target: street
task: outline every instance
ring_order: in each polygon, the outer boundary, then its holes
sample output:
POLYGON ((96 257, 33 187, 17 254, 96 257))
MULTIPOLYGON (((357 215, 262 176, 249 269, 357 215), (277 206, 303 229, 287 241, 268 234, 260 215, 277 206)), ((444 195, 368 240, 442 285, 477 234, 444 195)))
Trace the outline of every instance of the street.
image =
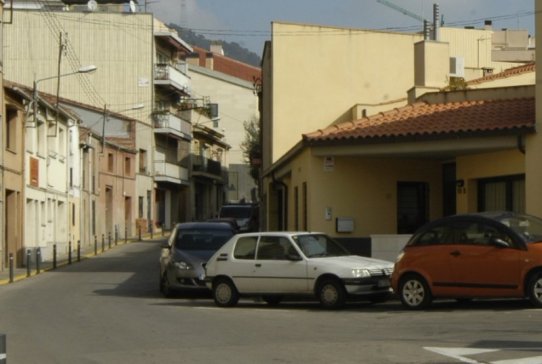
POLYGON ((217 308, 209 294, 192 294, 170 299, 163 298, 158 291, 158 260, 161 241, 145 241, 120 246, 96 257, 8 285, 0 286, 0 334, 6 334, 8 364, 60 363, 317 363, 542 363, 542 328, 540 321, 541 310, 532 309, 525 300, 476 301, 467 304, 450 301, 435 302, 429 310, 416 312, 405 311, 397 300, 377 305, 354 303, 339 311, 323 311, 316 302, 288 301, 276 307, 252 300, 241 300, 238 306, 228 309, 217 308))

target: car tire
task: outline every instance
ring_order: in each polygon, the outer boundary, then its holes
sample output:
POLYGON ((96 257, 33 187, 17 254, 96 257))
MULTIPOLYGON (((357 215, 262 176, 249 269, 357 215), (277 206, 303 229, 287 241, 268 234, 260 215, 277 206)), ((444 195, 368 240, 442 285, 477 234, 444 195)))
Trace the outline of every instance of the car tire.
POLYGON ((272 295, 270 296, 262 296, 263 301, 265 301, 268 305, 273 306, 277 306, 282 301, 283 297, 282 296, 278 296, 272 295))
POLYGON ((225 278, 221 278, 216 281, 213 285, 213 296, 215 304, 220 307, 231 307, 236 305, 239 299, 239 294, 236 288, 231 280, 225 278))
POLYGON ((319 300, 322 307, 326 309, 337 309, 341 308, 345 305, 346 297, 346 293, 344 287, 342 283, 336 279, 325 279, 318 285, 317 292, 317 296, 319 300))
POLYGON ((430 305, 432 298, 432 294, 426 281, 421 276, 412 274, 404 277, 401 281, 399 287, 399 294, 402 304, 409 309, 423 309, 430 305))
POLYGON ((527 294, 532 305, 539 308, 542 307, 542 272, 538 272, 533 275, 529 281, 527 287, 527 294))
POLYGON ((174 291, 171 287, 167 276, 167 271, 165 271, 160 280, 160 290, 164 297, 168 298, 172 298, 173 297, 175 292, 174 291))

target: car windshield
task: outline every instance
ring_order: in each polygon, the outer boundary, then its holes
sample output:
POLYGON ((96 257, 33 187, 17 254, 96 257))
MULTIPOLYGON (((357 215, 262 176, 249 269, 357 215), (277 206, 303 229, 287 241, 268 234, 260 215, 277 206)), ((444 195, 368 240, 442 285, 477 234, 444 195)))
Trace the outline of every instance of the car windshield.
POLYGON ((223 206, 221 209, 220 213, 220 217, 242 218, 250 218, 251 216, 252 210, 250 206, 223 206))
POLYGON ((182 230, 178 232, 175 241, 175 248, 179 250, 194 251, 202 251, 207 250, 214 251, 218 250, 221 246, 233 236, 233 231, 226 229, 199 230, 195 229, 193 230, 182 230))
POLYGON ((542 241, 542 219, 533 216, 525 215, 514 215, 510 216, 504 216, 498 219, 501 223, 507 226, 523 237, 527 242, 531 242, 542 241))
POLYGON ((292 237, 294 241, 298 246, 306 257, 310 258, 319 257, 331 257, 353 255, 344 248, 344 247, 334 240, 327 236, 322 234, 304 234, 302 235, 295 235, 292 237))

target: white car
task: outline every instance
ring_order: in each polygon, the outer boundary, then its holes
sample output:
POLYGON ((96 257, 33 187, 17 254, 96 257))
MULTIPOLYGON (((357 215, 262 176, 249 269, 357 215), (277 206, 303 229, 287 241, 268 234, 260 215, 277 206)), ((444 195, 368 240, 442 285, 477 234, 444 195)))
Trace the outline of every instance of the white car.
POLYGON ((322 233, 296 232, 261 232, 240 234, 234 236, 212 256, 205 266, 206 274, 206 285, 212 290, 215 303, 222 307, 234 306, 238 301, 240 296, 261 296, 268 304, 278 304, 284 296, 303 295, 316 296, 324 308, 340 308, 348 298, 360 298, 375 302, 385 301, 391 293, 390 286, 390 278, 393 268, 392 262, 353 255, 333 239, 322 233))

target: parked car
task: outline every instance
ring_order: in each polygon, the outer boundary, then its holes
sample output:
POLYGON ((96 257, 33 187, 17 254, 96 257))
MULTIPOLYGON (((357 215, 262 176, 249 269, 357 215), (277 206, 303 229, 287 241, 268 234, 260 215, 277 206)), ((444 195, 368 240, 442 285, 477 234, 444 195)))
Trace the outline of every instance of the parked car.
POLYGON ((300 295, 316 297, 324 308, 340 308, 348 298, 363 298, 374 302, 385 301, 390 295, 390 277, 394 263, 350 254, 340 243, 321 233, 297 232, 262 232, 238 234, 231 239, 211 257, 205 267, 207 285, 212 290, 215 303, 221 307, 235 306, 240 296, 261 296, 268 304, 278 304, 286 296, 300 295))
POLYGON ((408 242, 396 261, 392 278, 392 287, 399 296, 404 306, 411 309, 420 309, 428 306, 434 298, 445 297, 459 299, 509 297, 528 298, 535 307, 542 307, 542 220, 536 217, 508 212, 487 212, 489 213, 468 214, 446 217, 430 223, 419 229, 408 242))
POLYGON ((204 282, 204 270, 203 266, 212 255, 227 241, 233 236, 236 232, 232 225, 224 222, 191 222, 177 224, 174 228, 167 243, 162 249, 160 260, 160 291, 167 297, 172 296, 176 291, 200 289, 207 289, 204 282))
POLYGON ((259 230, 259 210, 257 204, 240 203, 238 204, 225 204, 220 208, 218 218, 231 218, 235 219, 237 224, 239 228, 239 232, 254 232, 259 230))

